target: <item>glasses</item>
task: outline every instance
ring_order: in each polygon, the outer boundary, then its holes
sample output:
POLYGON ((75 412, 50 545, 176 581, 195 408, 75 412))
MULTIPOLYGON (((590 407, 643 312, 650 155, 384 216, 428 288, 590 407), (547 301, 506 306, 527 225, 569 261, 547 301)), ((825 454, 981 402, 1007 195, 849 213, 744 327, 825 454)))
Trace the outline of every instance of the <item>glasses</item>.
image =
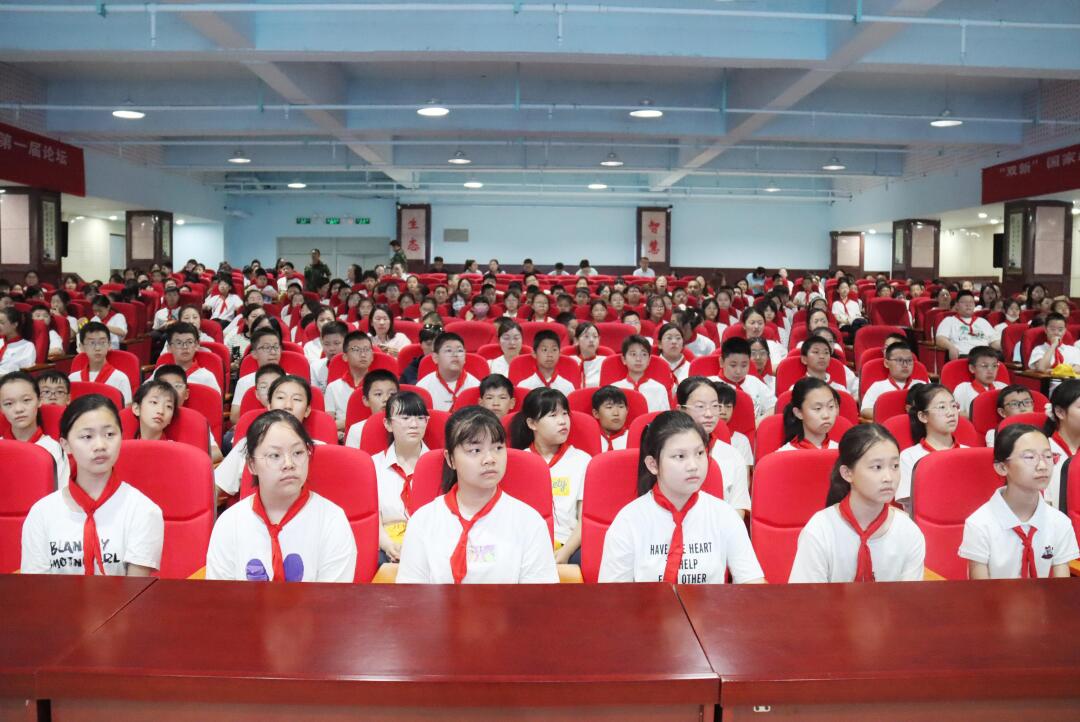
POLYGON ((955 402, 951 404, 939 404, 928 408, 928 411, 930 411, 941 414, 948 413, 949 411, 958 412, 961 408, 959 404, 955 402))
POLYGON ((83 345, 89 348, 99 349, 109 346, 109 340, 90 340, 83 343, 83 345))
POLYGON ((1024 409, 1034 409, 1034 401, 1031 399, 1024 399, 1026 400, 1011 401, 1004 403, 1004 408, 1009 409, 1023 410, 1024 409))
POLYGON ((429 417, 426 415, 411 415, 409 416, 394 416, 390 417, 392 422, 396 421, 407 426, 413 424, 420 425, 428 422, 429 417))
POLYGON ((366 345, 364 346, 351 346, 347 349, 347 353, 358 355, 369 355, 373 353, 373 350, 371 346, 366 345))
POLYGON ((1037 466, 1040 460, 1044 462, 1049 466, 1055 466, 1060 460, 1062 454, 1054 452, 1045 452, 1040 454, 1033 452, 1025 452, 1018 455, 1008 457, 1009 460, 1018 458, 1027 465, 1033 467, 1037 466))
POLYGON ((282 347, 278 345, 260 345, 253 350, 256 352, 265 353, 269 353, 280 352, 282 347))
POLYGON ((52 390, 48 389, 42 389, 40 392, 40 398, 47 400, 56 400, 67 396, 68 392, 61 389, 52 390))
POLYGON ((915 363, 915 359, 913 358, 891 358, 887 359, 887 362, 896 364, 900 366, 911 366, 915 363))
POLYGON ((718 413, 722 410, 722 405, 718 403, 707 404, 703 403, 697 403, 689 405, 684 405, 683 408, 691 410, 697 413, 703 413, 707 411, 714 413, 718 413))
POLYGON ((311 452, 309 449, 305 448, 301 450, 295 450, 289 453, 271 452, 263 456, 253 456, 252 458, 262 461, 272 468, 280 469, 284 467, 286 460, 291 461, 293 465, 299 465, 306 462, 311 452))
POLYGON ((193 340, 183 340, 179 341, 172 342, 172 347, 182 349, 187 349, 195 347, 197 344, 197 342, 193 340))

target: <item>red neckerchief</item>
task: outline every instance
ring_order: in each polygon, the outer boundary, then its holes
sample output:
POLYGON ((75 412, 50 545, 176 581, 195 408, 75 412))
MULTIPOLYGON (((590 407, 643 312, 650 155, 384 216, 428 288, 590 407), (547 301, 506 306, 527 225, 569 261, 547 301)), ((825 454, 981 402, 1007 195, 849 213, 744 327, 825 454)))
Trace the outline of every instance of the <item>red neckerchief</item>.
POLYGON ((5 343, 0 349, 0 361, 1 361, 9 348, 12 344, 22 340, 17 334, 13 339, 9 340, 5 339, 5 343))
POLYGON ((101 322, 108 327, 110 321, 118 314, 114 311, 106 316, 101 322))
POLYGON ((969 329, 969 336, 975 337, 976 335, 973 328, 974 324, 979 318, 973 315, 970 320, 966 321, 958 316, 955 316, 956 320, 969 329))
POLYGON ((278 524, 271 523, 263 505, 260 494, 255 492, 252 507, 255 514, 265 525, 270 536, 271 546, 273 578, 272 582, 285 583, 285 574, 282 551, 280 545, 279 536, 285 525, 299 514, 310 498, 310 492, 306 486, 301 489, 299 496, 290 506, 278 524))
POLYGON ((630 378, 629 371, 624 380, 632 386, 633 390, 640 392, 640 386, 648 380, 648 377, 643 373, 639 380, 635 382, 630 378))
POLYGON ((223 317, 228 308, 228 296, 219 295, 220 303, 219 307, 217 312, 219 317, 223 317))
POLYGON ((790 442, 792 446, 798 449, 821 450, 825 450, 830 448, 831 441, 827 436, 823 441, 821 446, 817 446, 807 439, 794 439, 790 442))
POLYGON ((1029 531, 1025 534, 1021 525, 1011 528, 1020 538, 1022 542, 1021 571, 1020 578, 1038 578, 1038 575, 1034 552, 1032 544, 1034 535, 1038 529, 1034 526, 1029 524, 1029 531))
POLYGON ((77 483, 74 474, 70 477, 68 488, 71 497, 86 515, 83 531, 83 563, 85 575, 95 575, 95 568, 100 568, 103 576, 105 573, 101 547, 94 516, 95 512, 109 500, 120 487, 121 482, 114 468, 99 498, 94 501, 77 483))
POLYGON ((628 431, 623 431, 617 434, 610 434, 601 428, 600 433, 602 441, 607 443, 607 448, 603 451, 610 451, 614 450, 614 441, 625 435, 628 431))
POLYGON ((1065 451, 1067 456, 1070 457, 1074 456, 1077 452, 1065 442, 1059 430, 1053 433, 1050 439, 1053 441, 1061 448, 1065 451))
POLYGON ((435 374, 437 381, 451 396, 452 402, 456 402, 458 394, 461 390, 466 379, 467 373, 463 368, 453 389, 449 385, 442 377, 437 368, 435 374))
MULTIPOLYGON (((920 446, 931 453, 942 450, 933 447, 929 444, 925 438, 919 441, 920 446)), ((954 437, 953 442, 951 446, 943 450, 948 450, 960 448, 960 443, 954 437)))
MULTIPOLYGON (((106 384, 108 380, 117 369, 107 362, 105 362, 93 381, 95 383, 106 384)), ((87 382, 91 381, 90 376, 91 372, 89 366, 87 366, 85 375, 87 382)))
POLYGON ((973 389, 976 392, 977 396, 990 391, 994 391, 995 389, 993 382, 989 385, 984 385, 980 382, 973 378, 970 383, 973 389))
POLYGON ((869 582, 876 581, 873 570, 872 559, 868 543, 873 534, 888 520, 890 505, 885 504, 879 514, 868 526, 865 530, 861 529, 851 509, 850 494, 837 505, 842 519, 847 522, 859 537, 859 543, 856 572, 853 582, 869 582))
POLYGON ((723 382, 729 385, 740 389, 745 382, 746 381, 746 377, 741 381, 737 383, 732 381, 727 378, 725 374, 721 371, 719 375, 719 379, 723 382))
POLYGON ((536 375, 540 381, 545 387, 550 388, 555 381, 560 377, 557 370, 553 373, 550 379, 546 379, 540 369, 537 367, 536 375))
POLYGON ((362 388, 364 378, 366 375, 366 371, 359 381, 355 381, 351 370, 346 363, 344 372, 340 378, 355 391, 362 388))
POLYGON ((1055 367, 1065 362, 1059 345, 1054 351, 1054 365, 1055 367))
POLYGON ((903 386, 899 386, 891 377, 892 376, 887 376, 886 379, 896 390, 906 390, 910 387, 913 377, 909 377, 903 386))
POLYGON ((403 467, 399 464, 395 462, 388 467, 402 478, 403 484, 400 496, 405 512, 406 517, 408 517, 408 504, 411 493, 411 489, 414 473, 406 473, 403 467))
POLYGON ((681 565, 684 548, 682 524, 686 516, 696 503, 699 496, 698 492, 694 492, 687 501, 682 510, 677 510, 671 502, 661 492, 657 484, 652 487, 653 498, 657 505, 671 513, 675 525, 670 542, 663 579, 664 583, 678 583, 678 571, 681 565))
POLYGON ((468 537, 471 528, 482 518, 492 511, 502 494, 502 488, 497 488, 491 499, 468 521, 461 515, 457 499, 457 488, 444 495, 445 504, 461 525, 462 531, 458 541, 450 557, 450 563, 454 584, 461 584, 468 571, 468 559, 467 555, 468 537))
MULTIPOLYGON (((677 364, 671 367, 672 374, 675 372, 688 362, 684 355, 677 364)), ((670 361, 669 364, 670 367, 670 361)))
MULTIPOLYGON (((549 470, 555 466, 562 458, 571 446, 568 441, 563 443, 557 451, 547 463, 549 470)), ((543 457, 538 450, 534 442, 528 449, 542 458, 543 457)))
POLYGON ((42 427, 37 427, 34 432, 31 436, 26 443, 35 444, 43 437, 44 433, 42 427))

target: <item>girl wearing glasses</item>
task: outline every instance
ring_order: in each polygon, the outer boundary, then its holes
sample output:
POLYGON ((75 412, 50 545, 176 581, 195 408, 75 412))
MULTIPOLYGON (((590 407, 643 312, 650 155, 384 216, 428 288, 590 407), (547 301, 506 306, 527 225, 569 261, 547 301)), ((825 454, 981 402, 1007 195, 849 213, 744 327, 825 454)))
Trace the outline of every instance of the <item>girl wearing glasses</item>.
POLYGON ((423 442, 429 419, 429 412, 420 396, 414 392, 405 391, 393 394, 386 403, 384 424, 387 432, 387 449, 372 456, 377 478, 380 524, 379 537, 380 563, 399 561, 402 541, 409 517, 409 506, 414 470, 419 458, 429 450, 423 442))
POLYGON ((914 467, 918 461, 929 454, 937 451, 958 448, 967 448, 957 441, 954 435, 959 421, 960 407, 947 388, 937 383, 927 383, 912 387, 908 394, 909 409, 908 413, 911 432, 914 445, 902 451, 900 457, 901 475, 896 497, 910 511, 911 480, 914 467))
POLYGON ((288 411, 274 410, 263 414, 252 423, 246 434, 246 465, 252 475, 256 491, 228 509, 218 518, 211 536, 207 557, 206 579, 215 579, 284 582, 288 581, 353 582, 357 553, 355 538, 345 514, 339 506, 308 489, 306 485, 313 443, 300 421, 288 411))
POLYGON ((968 576, 973 579, 1069 577, 1069 562, 1080 557, 1075 533, 1068 517, 1045 502, 1043 495, 1049 484, 1057 456, 1046 437, 1037 427, 1026 424, 1014 424, 1003 428, 994 441, 994 469, 1005 478, 1005 486, 995 491, 989 500, 966 520, 959 556, 968 560, 968 576))
POLYGON ((1057 509, 1059 505, 1060 487, 1060 476, 1064 462, 1074 456, 1080 448, 1080 380, 1070 379, 1062 382, 1050 395, 1050 405, 1047 411, 1049 417, 1045 423, 1044 432, 1049 438, 1051 450, 1059 456, 1059 461, 1055 466, 1052 481, 1044 496, 1047 502, 1057 509))
MULTIPOLYGON (((676 395, 677 408, 687 414, 704 429, 709 439, 708 453, 720 468, 724 490, 724 499, 743 517, 750 511, 750 500, 747 464, 742 454, 729 443, 714 436, 714 432, 721 423, 721 402, 719 396, 718 384, 701 375, 687 378, 678 385, 676 395)), ((727 436, 729 432, 724 424, 723 434, 727 436)))

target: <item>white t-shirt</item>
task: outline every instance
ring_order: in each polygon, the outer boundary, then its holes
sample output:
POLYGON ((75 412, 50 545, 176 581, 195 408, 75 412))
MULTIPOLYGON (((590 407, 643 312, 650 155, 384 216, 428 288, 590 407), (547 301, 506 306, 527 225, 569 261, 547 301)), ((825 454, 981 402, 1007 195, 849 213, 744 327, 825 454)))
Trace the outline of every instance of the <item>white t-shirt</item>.
POLYGON ((633 276, 638 277, 644 277, 651 278, 655 277, 656 273, 654 269, 650 268, 645 268, 637 267, 632 273, 633 276))
POLYGON ((772 413, 776 404, 776 396, 772 389, 763 381, 754 376, 747 375, 739 387, 718 376, 710 376, 710 380, 723 382, 748 394, 754 402, 755 410, 755 416, 759 419, 772 413))
MULTIPOLYGON (((1080 349, 1073 345, 1063 343, 1057 346, 1063 358, 1063 362, 1072 365, 1080 365, 1080 349)), ((1033 348, 1028 363, 1029 368, 1034 368, 1037 362, 1041 360, 1049 351, 1049 344, 1045 343, 1033 348)), ((1051 368, 1053 368, 1052 362, 1051 368)))
MULTIPOLYGON (((55 480, 57 488, 61 488, 67 485, 69 481, 70 469, 67 455, 63 453, 62 448, 56 440, 49 436, 44 434, 34 443, 48 452, 53 457, 55 480)), ((0 439, 15 440, 14 436, 8 437, 0 435, 0 439)))
MULTIPOLYGON (((917 462, 930 453, 921 443, 917 443, 901 452, 900 457, 900 479, 895 498, 898 502, 910 499, 912 486, 913 470, 917 462)), ((967 448, 962 444, 957 448, 967 448)))
POLYGON ((495 358, 487 360, 490 371, 490 373, 503 375, 508 377, 508 373, 509 363, 503 355, 500 355, 495 358))
MULTIPOLYGON (((799 451, 804 450, 799 447, 795 446, 793 442, 787 442, 776 450, 778 452, 799 451)), ((838 449, 838 443, 827 437, 819 448, 825 450, 834 449, 838 449)))
POLYGON ((601 433, 601 452, 615 450, 624 450, 627 448, 629 425, 623 427, 622 432, 609 440, 601 433))
POLYGON ((736 431, 730 431, 731 440, 731 444, 740 454, 744 460, 747 466, 753 466, 754 462, 752 447, 747 437, 743 433, 736 431))
MULTIPOLYGON (((529 505, 503 493, 489 513, 477 521, 469 533, 467 549, 468 570, 463 583, 505 584, 510 583, 558 583, 558 578, 550 536, 544 519, 529 505)), ((450 557, 461 535, 462 527, 458 519, 448 508, 444 497, 440 496, 417 510, 409 522, 402 545, 397 583, 424 583, 453 584, 450 557)))
POLYGON ((717 463, 720 469, 723 481, 724 501, 737 510, 750 510, 751 506, 747 465, 743 456, 735 447, 722 441, 715 440, 709 454, 717 463))
MULTIPOLYGON (((117 389, 121 394, 125 405, 131 404, 132 398, 132 390, 128 376, 117 368, 111 374, 104 382, 107 385, 117 389)), ((99 382, 98 379, 100 372, 91 372, 88 366, 80 370, 69 373, 69 380, 72 382, 99 382)))
POLYGON ((699 332, 685 347, 688 350, 696 357, 706 356, 712 353, 716 350, 716 344, 711 338, 699 332))
POLYGON ((187 372, 187 380, 189 384, 199 384, 212 388, 220 393, 221 389, 214 374, 209 370, 200 366, 187 372))
MULTIPOLYGON (((571 382, 556 373, 555 378, 550 382, 549 386, 560 391, 565 395, 569 396, 575 389, 571 382)), ((542 380, 538 371, 516 384, 519 387, 531 390, 537 388, 547 385, 542 380)))
MULTIPOLYGON (((970 416, 971 405, 977 396, 979 395, 970 381, 965 381, 956 386, 953 392, 954 399, 960 407, 962 413, 967 416, 970 416)), ((994 391, 986 391, 982 393, 993 393, 1007 385, 1003 382, 995 380, 993 384, 994 391)))
POLYGON ((950 316, 941 320, 934 336, 944 336, 958 349, 960 354, 967 355, 975 346, 985 346, 998 339, 997 335, 992 327, 986 319, 974 317, 970 326, 955 316, 950 316))
POLYGON ((552 486, 555 542, 564 544, 578 524, 577 506, 583 499, 583 494, 586 469, 592 457, 585 452, 576 448, 571 445, 555 465, 549 468, 552 486))
POLYGON ((831 312, 836 321, 839 326, 845 326, 850 324, 854 320, 861 317, 862 314, 860 301, 848 298, 846 301, 835 300, 831 307, 831 312))
MULTIPOLYGON (((742 583, 763 578, 764 574, 753 550, 744 522, 728 503, 704 492, 699 492, 698 500, 683 520, 683 557, 678 576, 681 584, 721 584, 725 582, 725 573, 730 569, 734 583, 742 583)), ((598 580, 602 582, 655 582, 663 580, 674 523, 671 513, 659 506, 648 492, 626 505, 616 516, 606 534, 598 580)))
POLYGON ((905 386, 899 386, 889 378, 884 379, 874 382, 865 392, 862 398, 861 407, 861 411, 866 412, 873 411, 875 403, 881 395, 892 391, 901 390, 908 390, 912 387, 919 384, 925 383, 925 381, 911 377, 905 386))
POLYGON ((988 565, 991 578, 1019 578, 1021 574, 1023 543, 1013 528, 1020 526, 1026 534, 1031 526, 1037 528, 1032 541, 1037 572, 1040 578, 1048 577, 1052 566, 1066 564, 1080 556, 1075 533, 1071 522, 1065 514, 1040 501, 1029 522, 1021 523, 1002 497, 1003 488, 995 491, 989 500, 975 511, 965 522, 963 537, 958 553, 961 558, 988 565))
POLYGON ((207 298, 202 308, 210 310, 212 320, 232 321, 236 314, 243 306, 243 301, 237 294, 230 294, 226 297, 217 295, 207 298))
POLYGON ((325 393, 328 383, 328 369, 329 359, 325 358, 318 358, 309 364, 312 385, 318 388, 325 393))
MULTIPOLYGON (((391 444, 387 449, 372 456, 372 460, 376 471, 380 521, 384 526, 407 521, 409 516, 401 497, 404 481, 400 475, 390 467, 398 462, 395 445, 391 444)), ((421 443, 420 454, 424 454, 429 450, 425 444, 421 443)))
POLYGON ((90 322, 100 322, 110 327, 119 328, 123 329, 123 334, 119 335, 110 331, 111 348, 117 351, 120 347, 120 342, 127 336, 128 328, 126 317, 121 313, 115 312, 112 317, 107 323, 97 315, 91 316, 90 322))
MULTIPOLYGON (((122 481, 117 491, 94 514, 106 576, 126 575, 127 563, 159 569, 163 544, 164 524, 161 509, 145 495, 122 481)), ((23 523, 21 573, 83 574, 83 534, 86 515, 74 502, 67 491, 60 489, 35 502, 23 523)))
MULTIPOLYGON (((428 374, 417 381, 416 385, 428 391, 432 399, 432 406, 433 410, 450 411, 453 405, 455 397, 441 382, 437 372, 428 374)), ((478 387, 480 383, 475 377, 466 371, 461 371, 465 378, 459 389, 457 385, 459 379, 447 385, 452 389, 456 389, 458 393, 466 389, 478 387)))
POLYGON ((306 342, 302 348, 303 353, 310 365, 313 364, 321 358, 323 353, 323 347, 320 337, 316 337, 310 341, 306 342))
POLYGON ((577 355, 569 356, 581 365, 583 373, 583 387, 587 388, 600 386, 600 369, 607 356, 596 356, 592 359, 587 360, 583 360, 577 355))
POLYGON ((175 321, 179 320, 180 306, 171 310, 164 306, 155 313, 152 326, 153 330, 162 330, 169 320, 175 321))
POLYGON ((344 445, 353 448, 360 449, 360 442, 364 426, 368 419, 363 419, 352 424, 347 431, 344 445))
MULTIPOLYGON (((853 582, 858 564, 859 536, 842 517, 836 504, 814 514, 800 533, 789 582, 796 583, 853 582)), ((870 539, 868 543, 876 582, 923 580, 926 542, 922 532, 906 513, 893 508, 886 532, 870 539)))
POLYGON ((24 339, 20 339, 9 344, 5 339, 0 339, 0 350, 7 348, 0 360, 0 376, 26 368, 34 366, 37 358, 36 349, 31 341, 24 339))
POLYGON ((325 411, 334 416, 338 422, 345 420, 349 400, 354 392, 362 394, 362 382, 354 387, 351 382, 352 378, 351 372, 346 371, 346 378, 338 378, 328 383, 324 395, 325 411))
POLYGON ((668 364, 675 378, 676 384, 680 383, 688 377, 690 362, 685 357, 681 357, 674 364, 666 359, 664 359, 668 364))
POLYGON ((253 371, 238 378, 233 394, 232 401, 232 406, 239 408, 248 390, 255 386, 256 374, 253 371))
MULTIPOLYGON (((357 556, 356 540, 344 511, 338 505, 311 491, 309 499, 301 510, 280 532, 279 539, 283 557, 286 581, 333 582, 353 582, 357 556)), ((226 510, 218 519, 212 532, 207 555, 206 578, 242 581, 265 581, 273 579, 271 539, 266 526, 253 510, 254 495, 250 495, 226 510)))
POLYGON ((626 377, 611 384, 617 388, 636 390, 645 397, 649 412, 670 410, 671 406, 670 390, 662 384, 651 378, 644 379, 636 389, 633 383, 626 377))

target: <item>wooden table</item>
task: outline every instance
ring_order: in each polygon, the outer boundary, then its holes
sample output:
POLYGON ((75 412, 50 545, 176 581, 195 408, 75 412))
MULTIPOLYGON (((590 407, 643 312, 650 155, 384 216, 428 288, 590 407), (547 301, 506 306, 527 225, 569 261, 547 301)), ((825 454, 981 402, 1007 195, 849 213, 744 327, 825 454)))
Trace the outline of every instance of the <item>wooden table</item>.
POLYGON ((714 670, 720 675, 723 719, 772 722, 797 717, 801 720, 873 719, 880 720, 1076 720, 1080 715, 1080 586, 1071 578, 1035 581, 949 582, 933 583, 679 587, 678 592, 714 670))
POLYGON ((667 585, 405 586, 193 582, 161 580, 85 642, 40 673, 39 689, 51 699, 54 722, 100 719, 121 722, 140 720, 291 719, 344 720, 367 716, 398 720, 470 718, 578 719, 586 715, 616 720, 661 719, 711 719, 720 688, 672 587, 667 585))
POLYGON ((74 576, 32 575, 0 575, 0 720, 36 720, 38 716, 35 674, 41 666, 54 661, 103 624, 127 604, 155 582, 151 579, 138 579, 74 576))

